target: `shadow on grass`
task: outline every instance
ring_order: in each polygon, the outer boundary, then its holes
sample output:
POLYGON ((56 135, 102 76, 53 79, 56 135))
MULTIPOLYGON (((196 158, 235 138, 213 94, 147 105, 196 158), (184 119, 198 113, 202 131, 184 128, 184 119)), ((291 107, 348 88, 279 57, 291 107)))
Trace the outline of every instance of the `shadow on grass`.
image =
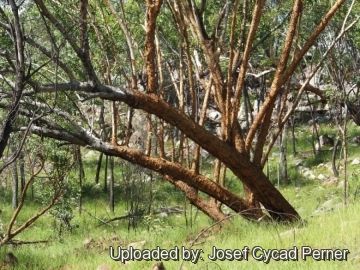
POLYGON ((331 161, 332 157, 333 150, 319 150, 314 154, 310 155, 306 158, 304 162, 304 166, 305 166, 311 169, 311 168, 323 163, 330 161, 331 161))

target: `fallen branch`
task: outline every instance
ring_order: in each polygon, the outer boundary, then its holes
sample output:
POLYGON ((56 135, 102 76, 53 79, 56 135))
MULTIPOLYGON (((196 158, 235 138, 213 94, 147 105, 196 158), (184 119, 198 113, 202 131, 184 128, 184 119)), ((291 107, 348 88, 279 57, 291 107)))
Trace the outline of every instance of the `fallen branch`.
POLYGON ((18 246, 23 245, 35 244, 48 243, 51 241, 45 240, 28 241, 16 240, 11 240, 6 243, 8 245, 18 246))
POLYGON ((125 219, 130 218, 136 217, 143 216, 143 212, 138 213, 140 212, 136 213, 134 213, 125 215, 118 217, 116 217, 106 221, 104 222, 107 224, 114 221, 121 220, 125 219))
POLYGON ((110 224, 108 224, 109 222, 110 221, 103 220, 95 216, 85 209, 82 209, 83 211, 93 218, 99 221, 104 224, 108 225, 110 224))

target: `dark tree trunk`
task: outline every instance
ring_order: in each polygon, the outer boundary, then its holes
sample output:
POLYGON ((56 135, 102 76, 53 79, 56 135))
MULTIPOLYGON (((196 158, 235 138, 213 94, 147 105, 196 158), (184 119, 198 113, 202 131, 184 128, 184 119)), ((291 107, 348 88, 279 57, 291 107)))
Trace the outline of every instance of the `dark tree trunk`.
POLYGON ((284 129, 282 132, 281 136, 279 137, 280 143, 280 152, 281 170, 281 179, 284 184, 287 184, 288 182, 287 170, 287 166, 286 147, 286 130, 287 125, 285 125, 284 129))
POLYGON ((75 151, 74 156, 75 161, 78 168, 79 186, 80 190, 80 194, 79 198, 78 205, 79 214, 81 214, 82 208, 82 189, 83 183, 85 176, 82 159, 80 148, 80 146, 75 146, 74 151, 75 151))
POLYGON ((103 192, 106 193, 108 188, 107 187, 107 183, 108 167, 108 161, 109 157, 110 156, 106 155, 105 162, 105 166, 104 179, 104 183, 103 192))
MULTIPOLYGON (((15 209, 18 207, 18 180, 17 161, 15 160, 12 165, 12 208, 15 209)), ((14 149, 14 152, 16 152, 16 149, 14 149)))
POLYGON ((293 114, 290 119, 291 126, 292 142, 293 155, 295 156, 296 154, 296 144, 295 129, 295 118, 293 114))
POLYGON ((335 142, 333 151, 332 156, 332 170, 335 177, 339 177, 339 173, 336 167, 336 163, 335 165, 336 160, 336 156, 337 148, 340 142, 339 139, 336 139, 336 142, 335 142))
POLYGON ((97 164, 95 178, 95 184, 98 184, 99 183, 99 179, 101 167, 103 154, 101 151, 100 153, 97 164))
POLYGON ((12 95, 12 99, 5 122, 3 124, 3 129, 0 133, 0 158, 1 158, 6 147, 12 130, 14 125, 19 108, 19 106, 23 91, 26 82, 25 75, 25 70, 24 47, 25 43, 24 39, 24 35, 21 27, 20 20, 18 12, 19 7, 15 5, 15 1, 10 1, 11 8, 14 16, 14 21, 12 25, 12 32, 13 44, 14 48, 17 53, 16 62, 15 60, 16 75, 15 73, 16 78, 14 90, 12 95))
POLYGON ((109 207, 111 212, 114 212, 115 199, 114 198, 114 157, 110 157, 110 173, 109 190, 109 207))
POLYGON ((20 178, 21 182, 20 184, 21 190, 21 192, 23 192, 25 185, 25 165, 24 152, 21 152, 19 159, 20 178))

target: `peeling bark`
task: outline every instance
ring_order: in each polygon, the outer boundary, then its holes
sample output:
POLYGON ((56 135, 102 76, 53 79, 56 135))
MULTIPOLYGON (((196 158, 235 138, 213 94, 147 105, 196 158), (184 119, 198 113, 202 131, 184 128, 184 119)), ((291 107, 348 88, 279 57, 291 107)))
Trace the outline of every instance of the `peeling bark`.
MULTIPOLYGON (((13 92, 1 94, 1 98, 13 98, 8 116, 5 121, 0 143, 0 158, 3 154, 10 132, 17 130, 13 124, 18 113, 30 118, 37 117, 36 110, 48 110, 49 117, 36 120, 30 130, 35 134, 65 141, 99 151, 107 156, 116 156, 160 173, 170 182, 185 193, 190 202, 215 220, 224 219, 224 215, 211 201, 216 200, 248 219, 257 219, 263 216, 261 204, 275 221, 295 221, 300 218, 297 212, 274 186, 262 170, 273 143, 285 124, 279 120, 274 136, 268 141, 271 118, 276 97, 286 82, 293 74, 300 61, 344 1, 337 1, 292 60, 288 59, 294 45, 295 31, 301 17, 303 0, 295 0, 284 46, 274 79, 261 109, 251 126, 246 138, 237 119, 246 74, 256 33, 266 2, 262 0, 255 1, 253 16, 245 46, 245 27, 249 22, 245 12, 249 9, 248 1, 244 1, 240 46, 236 49, 235 41, 239 1, 226 1, 214 29, 210 29, 204 15, 207 8, 207 1, 201 1, 201 7, 197 7, 194 1, 176 0, 167 2, 173 17, 172 23, 178 27, 179 52, 174 54, 176 59, 165 59, 162 50, 162 40, 156 44, 157 33, 161 32, 157 25, 157 19, 163 4, 163 0, 146 0, 144 52, 139 48, 127 25, 126 18, 123 8, 124 2, 120 1, 121 17, 109 0, 103 6, 116 19, 124 36, 129 63, 128 75, 122 65, 124 54, 117 56, 117 42, 111 43, 111 30, 108 23, 104 23, 106 30, 103 34, 98 26, 87 0, 80 1, 80 19, 74 23, 79 26, 80 41, 69 33, 69 25, 65 25, 65 20, 57 18, 43 0, 33 0, 41 16, 67 44, 66 52, 81 64, 79 70, 54 57, 46 45, 30 38, 27 42, 22 37, 19 18, 15 16, 14 25, 2 23, 0 27, 12 35, 15 46, 16 83, 3 79, 9 86, 13 85, 13 92), (83 116, 74 116, 60 105, 50 109, 48 105, 30 100, 40 93, 44 95, 65 92, 79 98, 79 102, 98 99, 113 101, 113 139, 99 136, 100 132, 87 127, 83 116), (23 48, 26 43, 62 70, 62 75, 69 76, 60 83, 44 85, 42 80, 26 81, 23 48), (201 174, 199 150, 204 149, 238 177, 244 183, 246 200, 238 196, 231 191, 201 174), (143 152, 129 147, 135 120, 131 115, 136 108, 148 114, 149 137, 148 152, 143 152), (221 136, 214 134, 203 128, 208 106, 213 106, 221 115, 221 136), (116 132, 120 125, 117 112, 126 107, 129 111, 127 134, 121 145, 117 145, 116 132), (98 39, 106 63, 96 63, 97 59, 91 55, 88 31, 95 31, 94 40, 98 39), (167 61, 172 90, 177 94, 179 105, 174 105, 165 98, 167 91, 164 85, 166 77, 161 65, 167 61), (145 92, 138 91, 136 65, 143 63, 146 72, 147 88, 145 92), (171 134, 171 146, 166 146, 164 130, 181 130, 178 149, 171 134), (206 92, 199 119, 198 102, 195 90, 197 81, 206 92), (128 83, 125 88, 113 83, 112 72, 119 72, 128 83), (221 56, 225 56, 224 48, 230 48, 228 65, 220 65, 221 56), (195 144, 195 154, 192 161, 188 145, 192 140, 195 144), (19 105, 22 97, 31 111, 20 109, 19 105), (204 200, 197 194, 197 190, 210 196, 212 200, 204 200), (107 58, 107 37, 114 48, 107 58), (82 77, 86 73, 88 82, 81 81, 75 77, 82 77), (227 22, 231 9, 233 13, 231 25, 227 22), (234 76, 234 67, 239 67, 239 77, 234 76), (63 123, 71 127, 71 131, 63 129, 63 123), (230 32, 230 45, 224 41, 230 32), (139 49, 140 58, 136 59, 135 49, 139 49), (255 141, 254 156, 249 155, 255 141), (160 154, 152 149, 160 145, 160 154), (172 152, 171 162, 167 150, 172 152), (179 66, 171 69, 175 62, 179 66), (27 82, 27 89, 22 90, 27 82)), ((320 90, 305 84, 306 90, 321 95, 320 90)), ((100 117, 100 129, 105 127, 105 117, 100 117)), ((15 14, 17 8, 13 0, 12 7, 15 14)), ((3 54, 10 64, 15 62, 3 54)))
POLYGON ((157 86, 156 69, 157 71, 156 58, 155 34, 156 24, 156 19, 159 13, 162 4, 162 0, 147 0, 146 24, 145 51, 144 55, 145 59, 147 78, 147 91, 150 93, 155 93, 157 86))

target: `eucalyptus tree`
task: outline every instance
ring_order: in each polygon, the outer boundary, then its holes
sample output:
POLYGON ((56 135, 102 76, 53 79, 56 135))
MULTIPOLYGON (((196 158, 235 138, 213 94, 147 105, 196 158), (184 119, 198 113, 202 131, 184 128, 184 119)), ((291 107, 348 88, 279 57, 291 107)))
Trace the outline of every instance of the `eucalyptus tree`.
MULTIPOLYGON (((19 27, 15 29, 7 14, 15 10, 1 9, 1 28, 5 36, 19 35, 23 50, 12 49, 4 51, 3 56, 11 73, 2 73, 2 100, 19 100, 16 110, 5 104, 0 107, 28 118, 28 127, 11 119, 12 130, 29 131, 33 134, 78 145, 129 161, 161 174, 168 181, 184 192, 191 203, 216 221, 226 218, 220 208, 221 203, 248 219, 256 220, 270 217, 277 221, 295 221, 299 219, 298 213, 269 180, 263 169, 270 151, 296 104, 290 109, 276 112, 275 104, 279 94, 287 89, 301 61, 345 1, 339 0, 325 5, 320 19, 311 31, 303 32, 303 17, 313 12, 303 0, 289 1, 255 1, 196 1, 192 0, 102 1, 81 0, 78 4, 73 1, 34 0, 23 2, 24 11, 18 15, 19 27), (267 75, 262 92, 263 99, 257 113, 245 128, 239 122, 239 114, 246 98, 247 76, 255 73, 267 75), (226 170, 230 170, 244 185, 245 195, 240 195, 227 188, 226 170), (213 176, 209 176, 201 165, 201 154, 208 153, 215 158, 213 176), (218 132, 209 129, 207 123, 214 112, 219 126, 218 132), (285 13, 271 20, 275 27, 269 27, 268 20, 275 7, 285 13), (106 102, 111 109, 99 114, 102 102, 106 102), (268 65, 254 65, 262 58, 269 58, 268 65), (268 50, 263 44, 271 39, 270 45, 277 50, 268 50), (261 46, 266 52, 260 58, 261 46), (102 136, 108 129, 111 136, 102 136), (211 199, 204 198, 201 193, 207 194, 211 199), (271 30, 264 33, 264 26, 271 30), (21 61, 14 66, 14 60, 21 61)), ((320 90, 307 83, 301 86, 300 94, 305 90, 322 95, 320 90)), ((11 38, 9 42, 16 44, 17 38, 11 38)), ((282 109, 287 99, 281 98, 282 109)), ((4 126, 3 131, 11 130, 4 126)))

